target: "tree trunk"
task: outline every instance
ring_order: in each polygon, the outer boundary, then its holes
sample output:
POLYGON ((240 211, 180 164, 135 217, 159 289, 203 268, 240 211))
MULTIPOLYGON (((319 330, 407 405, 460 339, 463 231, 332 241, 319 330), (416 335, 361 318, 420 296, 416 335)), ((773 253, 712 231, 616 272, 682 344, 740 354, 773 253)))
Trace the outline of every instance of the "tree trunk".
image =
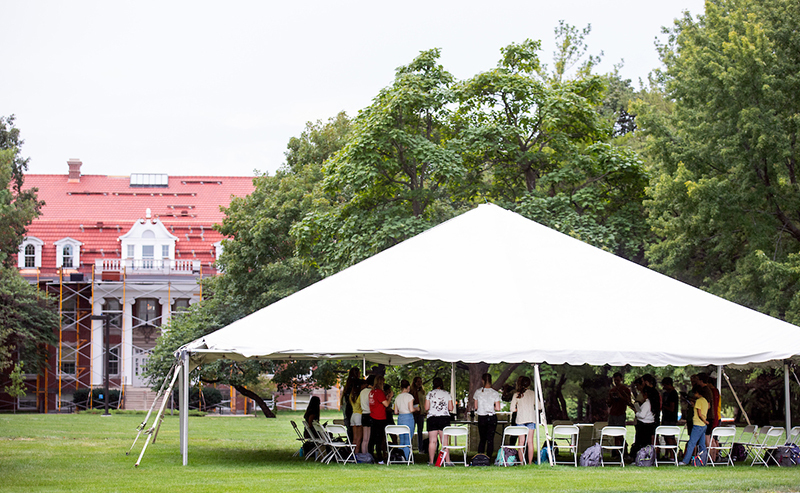
POLYGON ((515 363, 511 364, 507 364, 505 368, 494 382, 492 387, 496 390, 500 391, 512 373, 516 370, 520 363, 515 363))
POLYGON ((248 398, 254 400, 259 406, 264 414, 266 418, 276 418, 275 414, 271 410, 266 403, 260 396, 248 389, 242 386, 234 385, 233 387, 241 394, 248 398))

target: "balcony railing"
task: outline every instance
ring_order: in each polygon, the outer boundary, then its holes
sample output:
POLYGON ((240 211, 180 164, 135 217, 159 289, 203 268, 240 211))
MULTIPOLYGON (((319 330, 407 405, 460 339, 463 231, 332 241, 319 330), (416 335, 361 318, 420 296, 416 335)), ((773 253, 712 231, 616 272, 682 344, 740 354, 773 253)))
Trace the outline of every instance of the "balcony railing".
POLYGON ((158 274, 195 275, 200 274, 200 261, 196 260, 145 259, 97 259, 95 263, 95 272, 101 274, 105 272, 111 272, 120 273, 124 271, 128 274, 143 274, 160 275, 158 274))

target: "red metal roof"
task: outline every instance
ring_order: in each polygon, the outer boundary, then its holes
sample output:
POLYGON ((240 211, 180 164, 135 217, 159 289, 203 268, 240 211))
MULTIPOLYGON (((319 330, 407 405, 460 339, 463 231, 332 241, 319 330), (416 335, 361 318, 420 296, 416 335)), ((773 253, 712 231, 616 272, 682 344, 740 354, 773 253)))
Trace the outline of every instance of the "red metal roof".
POLYGON ((45 243, 42 252, 42 272, 54 271, 56 263, 55 241, 68 237, 81 241, 80 262, 87 267, 99 258, 121 258, 119 237, 126 233, 137 219, 144 218, 148 207, 154 218, 158 217, 168 230, 179 238, 176 247, 176 259, 193 259, 201 261, 205 270, 215 259, 213 244, 223 238, 212 226, 224 218, 219 206, 228 206, 232 196, 246 196, 254 190, 253 177, 203 176, 169 176, 168 187, 132 187, 128 176, 83 175, 78 183, 69 183, 67 175, 44 175, 30 174, 25 176, 25 189, 38 187, 38 197, 46 203, 42 210, 42 215, 31 224, 27 234, 38 238, 45 243))

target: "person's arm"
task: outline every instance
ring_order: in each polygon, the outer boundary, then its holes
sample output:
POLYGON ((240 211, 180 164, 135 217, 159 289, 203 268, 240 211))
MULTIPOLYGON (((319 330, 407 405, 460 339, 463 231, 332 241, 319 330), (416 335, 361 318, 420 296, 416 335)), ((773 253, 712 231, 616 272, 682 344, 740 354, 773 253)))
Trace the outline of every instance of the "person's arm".
POLYGON ((415 410, 415 405, 413 404, 413 400, 408 400, 408 409, 409 413, 413 413, 415 410))
POLYGON ((500 411, 501 409, 501 403, 499 399, 496 402, 495 400, 494 407, 495 411, 500 411))
POLYGON ((426 412, 429 412, 430 408, 430 402, 427 398, 425 401, 424 408, 426 412))
POLYGON ((451 412, 452 412, 454 407, 453 404, 452 397, 448 402, 448 411, 451 412))

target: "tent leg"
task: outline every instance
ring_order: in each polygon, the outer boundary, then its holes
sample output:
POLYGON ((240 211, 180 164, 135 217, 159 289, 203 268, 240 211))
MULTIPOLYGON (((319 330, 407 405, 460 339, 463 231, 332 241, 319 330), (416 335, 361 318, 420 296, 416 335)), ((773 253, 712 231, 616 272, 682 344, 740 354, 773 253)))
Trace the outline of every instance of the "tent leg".
MULTIPOLYGON (((455 401, 456 404, 458 401, 456 397, 456 366, 455 362, 451 362, 451 381, 450 390, 451 396, 455 401)), ((457 406, 455 410, 457 411, 457 406)))
POLYGON ((786 436, 788 440, 790 430, 792 429, 791 411, 790 386, 790 379, 789 375, 790 369, 789 362, 784 360, 784 375, 785 397, 785 414, 786 436))
POLYGON ((716 385, 718 390, 721 391, 722 389, 722 374, 724 366, 723 365, 719 365, 717 369, 717 380, 716 385))
POLYGON ((188 465, 188 421, 189 367, 189 352, 183 351, 180 356, 183 367, 183 371, 180 377, 179 403, 180 409, 180 446, 182 458, 182 465, 188 465))
POLYGON ((546 446, 548 451, 548 462, 552 467, 554 464, 554 460, 550 437, 547 428, 547 419, 544 404, 543 393, 539 368, 539 364, 534 364, 534 374, 535 380, 534 384, 535 390, 535 412, 538 419, 538 424, 536 434, 536 463, 540 465, 540 456, 539 452, 540 448, 540 428, 544 428, 546 446), (540 402, 542 406, 540 409, 540 402))

